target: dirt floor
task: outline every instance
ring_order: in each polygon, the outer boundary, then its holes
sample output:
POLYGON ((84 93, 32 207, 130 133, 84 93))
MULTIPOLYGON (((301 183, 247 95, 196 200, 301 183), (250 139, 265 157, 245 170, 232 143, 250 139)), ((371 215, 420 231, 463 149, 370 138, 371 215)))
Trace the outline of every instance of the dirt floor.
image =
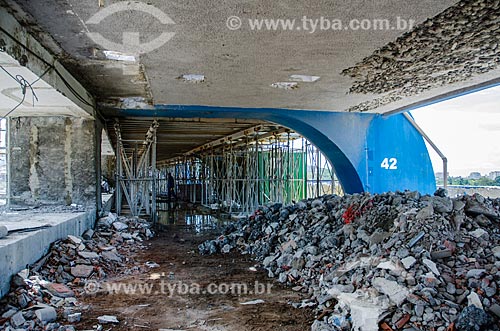
POLYGON ((89 308, 82 314, 82 322, 76 325, 78 330, 92 329, 97 323, 97 317, 103 315, 115 315, 120 322, 118 325, 106 324, 103 330, 236 330, 240 331, 245 330, 309 330, 314 318, 312 311, 305 309, 295 309, 288 302, 300 302, 304 296, 280 285, 273 279, 267 278, 267 273, 261 270, 255 271, 249 269, 255 265, 251 257, 235 253, 223 256, 199 256, 197 245, 206 239, 213 239, 217 232, 213 230, 202 230, 203 224, 196 219, 189 219, 181 213, 163 221, 162 230, 157 237, 148 243, 149 249, 139 253, 134 257, 136 264, 143 265, 150 260, 160 266, 132 276, 109 278, 106 284, 101 284, 101 290, 98 294, 81 298, 89 308), (259 299, 265 303, 249 305, 240 304, 259 299), (110 284, 113 284, 115 291, 110 291, 110 284))

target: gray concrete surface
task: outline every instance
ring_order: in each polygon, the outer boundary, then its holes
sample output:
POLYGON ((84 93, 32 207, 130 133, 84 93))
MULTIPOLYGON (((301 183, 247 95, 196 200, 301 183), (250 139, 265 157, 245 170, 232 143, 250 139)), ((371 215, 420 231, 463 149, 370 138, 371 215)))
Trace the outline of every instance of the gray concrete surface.
POLYGON ((64 61, 72 72, 83 80, 102 105, 120 105, 124 107, 146 107, 152 104, 172 104, 350 111, 384 112, 444 95, 453 95, 454 91, 475 86, 498 78, 500 72, 494 59, 500 51, 489 39, 495 39, 500 32, 492 27, 497 9, 485 0, 465 1, 449 0, 401 1, 397 0, 379 1, 298 1, 288 0, 277 3, 262 0, 249 2, 234 1, 148 1, 150 5, 171 18, 176 24, 162 24, 150 14, 128 10, 113 13, 98 24, 89 24, 88 19, 110 7, 110 2, 100 9, 91 1, 61 3, 55 0, 37 1, 21 0, 17 3, 36 19, 39 28, 48 33, 72 56, 64 61), (141 43, 151 41, 165 31, 176 35, 161 48, 139 55, 135 63, 109 60, 102 55, 107 46, 97 44, 88 37, 89 32, 96 33, 117 44, 123 43, 123 32, 137 32, 141 43), (398 18, 415 21, 414 30, 377 29, 305 31, 302 25, 303 16, 309 19, 341 20, 345 26, 352 20, 387 20, 393 24, 398 18), (294 19, 298 25, 294 30, 252 31, 248 19, 294 19), (271 83, 290 80, 292 74, 319 75, 321 79, 314 83, 301 83, 299 88, 292 91, 271 88, 271 83), (176 79, 183 74, 204 74, 207 82, 195 84, 176 79), (227 19, 233 15, 241 18, 243 26, 232 32, 226 25, 227 19), (119 102, 120 98, 141 97, 132 104, 119 102), (475 47, 479 43, 486 47, 475 47))
POLYGON ((31 228, 36 228, 46 226, 50 226, 42 229, 23 233, 18 232, 9 234, 6 238, 0 239, 0 297, 6 294, 9 289, 11 276, 26 267, 26 265, 34 263, 46 253, 51 243, 68 235, 80 235, 86 230, 94 225, 95 221, 95 209, 90 211, 77 213, 43 213, 39 214, 29 213, 5 213, 0 216, 0 225, 6 226, 10 231, 31 228))
POLYGON ((93 120, 65 117, 22 117, 12 119, 10 124, 11 186, 11 205, 21 205, 60 204, 65 205, 76 204, 96 208, 96 174, 98 165, 96 161, 95 124, 93 120))

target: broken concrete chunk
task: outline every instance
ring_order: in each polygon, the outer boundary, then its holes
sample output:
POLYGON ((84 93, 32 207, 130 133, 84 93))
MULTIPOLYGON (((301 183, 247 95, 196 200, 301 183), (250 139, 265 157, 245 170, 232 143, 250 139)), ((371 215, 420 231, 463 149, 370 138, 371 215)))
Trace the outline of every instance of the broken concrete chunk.
POLYGON ((19 310, 15 309, 12 308, 8 310, 1 315, 1 318, 4 319, 8 319, 10 318, 18 312, 18 311, 19 310))
POLYGON ((432 217, 434 214, 434 209, 432 205, 430 205, 423 208, 418 212, 416 217, 418 221, 419 220, 425 220, 432 217))
POLYGON ((399 268, 391 261, 385 261, 380 263, 376 266, 378 267, 376 268, 383 269, 394 271, 401 269, 399 268))
POLYGON ((116 316, 108 315, 98 316, 98 322, 102 324, 108 324, 112 323, 114 324, 118 324, 119 322, 116 316))
POLYGON ((497 259, 500 259, 500 246, 497 246, 493 248, 492 251, 492 252, 497 259))
POLYGON ((465 207, 465 203, 459 200, 455 199, 454 201, 453 199, 453 210, 456 211, 462 211, 464 208, 465 207))
POLYGON ((128 229, 128 225, 124 223, 117 221, 112 224, 114 228, 118 231, 122 231, 128 229))
POLYGON ((453 209, 453 202, 450 198, 446 197, 444 197, 434 196, 432 201, 433 205, 433 209, 437 212, 442 213, 450 213, 453 209))
POLYGON ((26 321, 22 313, 23 312, 19 312, 15 314, 14 314, 10 319, 11 324, 15 327, 21 327, 26 321))
POLYGON ((57 318, 57 314, 56 310, 52 307, 47 307, 45 308, 39 309, 35 311, 36 316, 40 321, 45 323, 55 321, 57 318))
POLYGON ((122 262, 122 258, 116 253, 112 251, 103 251, 101 254, 102 257, 107 260, 111 261, 120 262, 120 263, 122 262))
POLYGON ((74 297, 75 293, 67 286, 63 284, 45 282, 41 284, 43 285, 42 286, 53 295, 62 298, 74 297))
POLYGON ((405 268, 406 269, 408 270, 409 269, 415 264, 417 260, 412 256, 409 256, 401 260, 402 263, 405 268))
POLYGON ((94 269, 93 266, 85 265, 76 265, 75 267, 71 267, 71 274, 75 277, 85 278, 89 277, 92 273, 94 269))
POLYGON ((431 271, 437 276, 440 276, 440 273, 438 269, 437 268, 436 264, 432 261, 428 259, 423 259, 422 261, 424 265, 426 265, 429 269, 431 271))
POLYGON ((379 325, 378 327, 380 317, 388 308, 388 303, 383 301, 380 297, 374 298, 368 298, 363 294, 358 291, 354 293, 343 293, 338 298, 340 305, 350 310, 350 313, 352 321, 352 330, 375 331, 379 331, 379 325))
POLYGON ((465 208, 465 212, 470 215, 475 216, 479 215, 483 215, 491 219, 495 219, 495 220, 499 218, 499 215, 493 210, 481 203, 477 201, 475 201, 471 199, 472 200, 468 200, 465 208))
POLYGON ((483 306, 479 297, 477 293, 475 292, 471 292, 467 297, 469 307, 470 306, 474 306, 478 308, 483 309, 483 306))
POLYGON ((80 322, 82 313, 75 313, 73 314, 69 314, 66 319, 70 323, 76 323, 80 322))
POLYGON ((469 306, 464 309, 460 314, 456 322, 456 331, 467 331, 478 330, 480 331, 485 330, 489 330, 488 326, 492 323, 492 321, 488 314, 481 308, 474 306, 469 306))
POLYGON ((488 232, 483 229, 479 228, 475 230, 471 232, 470 231, 470 235, 476 238, 479 238, 483 236, 484 235, 488 234, 488 232))
POLYGON ((380 292, 388 296, 390 300, 398 306, 402 304, 406 299, 409 294, 409 292, 407 288, 398 284, 396 281, 391 281, 381 277, 377 277, 372 281, 372 285, 380 292))
POLYGON ((160 266, 160 265, 154 262, 150 261, 149 261, 145 263, 146 266, 150 268, 159 268, 160 266))
POLYGON ((82 243, 82 239, 72 235, 68 235, 68 239, 73 243, 76 245, 80 245, 82 243))
POLYGON ((466 275, 467 278, 477 278, 477 279, 481 277, 486 271, 485 269, 472 269, 468 271, 466 275))
POLYGON ((98 259, 99 257, 99 255, 97 253, 93 252, 79 251, 78 254, 79 255, 85 259, 98 259))

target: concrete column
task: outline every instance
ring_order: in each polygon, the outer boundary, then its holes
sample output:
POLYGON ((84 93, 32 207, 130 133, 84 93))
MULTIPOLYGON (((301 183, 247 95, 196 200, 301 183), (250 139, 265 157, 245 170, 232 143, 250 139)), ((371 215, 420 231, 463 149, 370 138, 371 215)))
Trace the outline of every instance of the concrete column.
POLYGON ((10 141, 10 178, 11 206, 32 206, 48 204, 55 205, 64 205, 77 204, 94 209, 98 207, 97 200, 98 191, 96 185, 99 181, 98 175, 99 169, 97 142, 98 140, 96 132, 98 126, 93 120, 71 117, 20 117, 11 119, 9 135, 10 141))

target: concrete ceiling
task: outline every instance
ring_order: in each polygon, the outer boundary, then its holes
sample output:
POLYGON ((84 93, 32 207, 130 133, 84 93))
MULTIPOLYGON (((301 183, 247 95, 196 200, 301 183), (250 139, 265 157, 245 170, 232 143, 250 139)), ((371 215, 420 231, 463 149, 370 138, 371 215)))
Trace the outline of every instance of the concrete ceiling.
POLYGON ((151 0, 146 3, 170 18, 176 24, 164 24, 148 13, 126 10, 117 12, 95 24, 95 15, 120 2, 103 0, 104 7, 98 7, 98 0, 46 0, 42 1, 16 0, 17 4, 32 16, 37 26, 49 33, 62 48, 61 61, 87 88, 102 106, 130 108, 139 108, 155 104, 190 105, 342 111, 362 111, 385 113, 455 94, 477 87, 498 83, 500 75, 498 59, 500 53, 498 21, 499 1, 484 0, 360 1, 330 0, 308 1, 286 0, 279 1, 203 0, 151 0), (344 24, 353 19, 387 19, 394 24, 398 18, 416 21, 413 31, 385 30, 299 31, 251 31, 247 19, 294 19, 301 25, 303 16, 314 19, 324 18, 341 20, 344 24), (118 51, 109 43, 97 43, 89 38, 89 33, 97 33, 116 44, 122 43, 124 32, 138 32, 141 43, 150 42, 164 33, 176 33, 160 47, 136 57, 136 61, 128 62, 106 59, 103 50, 118 51), (322 77, 315 83, 298 83, 298 88, 290 90, 272 88, 271 83, 289 81, 292 74, 314 75, 322 77), (242 19, 243 27, 235 32, 226 27, 227 18, 234 15, 242 19), (177 78, 184 74, 204 74, 205 82, 191 83, 177 78))

